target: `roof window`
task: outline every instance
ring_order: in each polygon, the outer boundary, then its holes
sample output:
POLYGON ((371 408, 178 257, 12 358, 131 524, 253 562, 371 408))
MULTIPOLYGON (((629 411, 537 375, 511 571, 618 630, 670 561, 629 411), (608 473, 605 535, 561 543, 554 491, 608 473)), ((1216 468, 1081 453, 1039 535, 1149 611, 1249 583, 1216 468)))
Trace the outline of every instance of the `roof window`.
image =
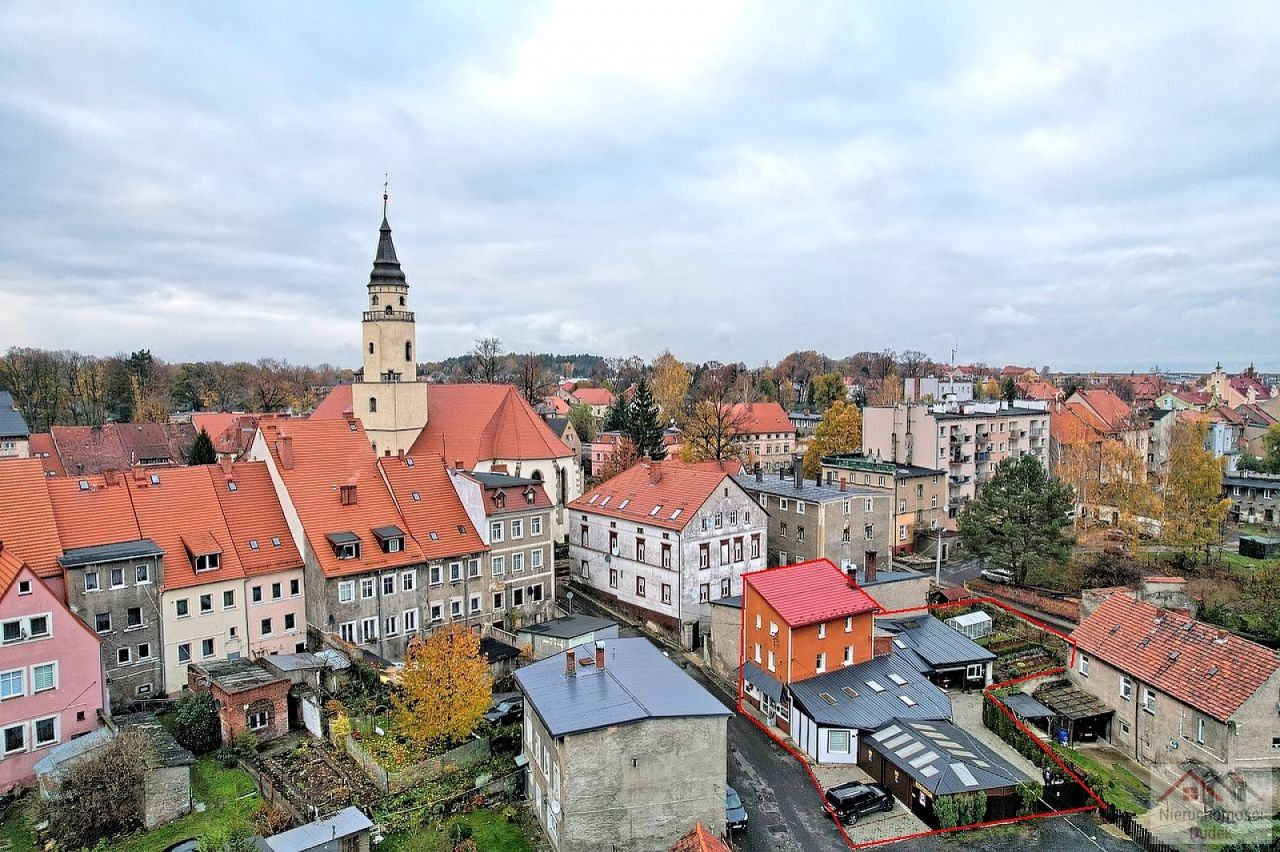
POLYGON ((607 506, 611 498, 611 495, 607 495, 600 501, 599 505, 602 507, 607 506))
POLYGON ((627 498, 622 500, 618 507, 620 510, 624 509, 628 506, 630 502, 629 498, 627 498))
POLYGON ((907 680, 896 673, 889 673, 889 679, 897 685, 901 686, 907 684, 907 680))
POLYGON ((680 508, 675 509, 670 516, 670 519, 673 520, 678 519, 681 514, 683 510, 680 508))
POLYGON ((877 682, 872 680, 867 680, 866 684, 873 692, 878 693, 884 692, 885 688, 877 682))
POLYGON ((599 494, 593 494, 588 501, 589 504, 594 505, 599 498, 599 494))
POLYGON ((160 478, 159 474, 154 473, 150 475, 150 480, 151 484, 156 485, 160 485, 160 478))
POLYGON ((78 486, 80 491, 88 491, 90 486, 88 480, 81 479, 83 480, 79 480, 78 486))
POLYGON ((656 504, 650 512, 649 515, 654 516, 658 515, 662 508, 661 504, 656 504))
POLYGON ((259 541, 256 539, 250 539, 248 543, 251 550, 255 550, 255 551, 259 549, 259 541))
POLYGON ((842 691, 851 698, 856 698, 859 696, 858 692, 850 687, 846 686, 842 687, 842 691))
POLYGON ((458 533, 465 536, 467 533, 467 529, 465 525, 459 524, 457 527, 458 533))
POLYGON ((900 701, 909 707, 917 706, 917 702, 908 696, 904 695, 899 695, 898 697, 900 701))
POLYGON ((411 457, 405 457, 405 463, 407 467, 414 467, 414 459, 411 457))
POLYGON ((271 539, 272 545, 275 547, 281 547, 281 539, 277 536, 273 536, 271 539))
POLYGON ((430 541, 438 541, 439 537, 435 531, 431 531, 429 534, 430 541))
POLYGON ((411 496, 414 501, 418 503, 421 499, 420 492, 416 491, 413 491, 411 496))
POLYGON ((820 693, 820 697, 827 703, 834 706, 837 702, 835 698, 828 693, 824 692, 820 693))
POLYGON ((237 483, 233 480, 228 480, 227 485, 229 492, 235 492, 239 489, 237 483))

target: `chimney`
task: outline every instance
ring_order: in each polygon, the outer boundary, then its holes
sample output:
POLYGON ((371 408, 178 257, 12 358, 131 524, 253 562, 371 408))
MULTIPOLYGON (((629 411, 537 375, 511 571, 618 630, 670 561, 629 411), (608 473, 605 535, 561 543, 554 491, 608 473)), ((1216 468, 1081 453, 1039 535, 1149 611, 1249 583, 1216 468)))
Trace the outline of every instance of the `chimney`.
POLYGON ((506 463, 495 463, 491 465, 491 473, 507 474, 508 470, 506 463))
POLYGON ((342 505, 355 505, 357 502, 357 486, 353 484, 340 485, 340 500, 342 505))
POLYGON ((656 460, 649 463, 649 483, 653 485, 657 484, 662 478, 662 462, 656 460))
POLYGON ((839 478, 839 490, 842 492, 846 491, 847 483, 847 479, 843 476, 839 478))
POLYGON ((873 648, 872 653, 873 657, 878 657, 887 655, 892 653, 893 649, 892 639, 892 635, 873 635, 873 648))
POLYGON ((597 640, 595 643, 595 665, 598 670, 603 671, 605 667, 605 644, 603 640, 597 640))
POLYGON ((793 475, 794 487, 798 490, 803 487, 803 466, 800 457, 793 457, 793 475))
POLYGON ((763 473, 761 464, 757 461, 754 466, 754 474, 756 482, 763 482, 763 473))
POLYGON ((277 450, 280 460, 281 467, 286 470, 291 470, 294 466, 294 461, 292 451, 292 436, 281 435, 277 442, 277 450))
POLYGON ((104 479, 106 484, 110 486, 117 484, 118 478, 117 472, 113 470, 109 470, 104 473, 104 479))
POLYGON ((231 460, 229 456, 224 456, 219 461, 219 465, 222 471, 227 478, 231 478, 233 473, 231 460))
POLYGON ((462 460, 455 460, 454 466, 456 470, 461 471, 465 468, 462 460))
POLYGON ((576 676, 576 654, 575 649, 571 646, 565 651, 565 672, 566 676, 576 676))

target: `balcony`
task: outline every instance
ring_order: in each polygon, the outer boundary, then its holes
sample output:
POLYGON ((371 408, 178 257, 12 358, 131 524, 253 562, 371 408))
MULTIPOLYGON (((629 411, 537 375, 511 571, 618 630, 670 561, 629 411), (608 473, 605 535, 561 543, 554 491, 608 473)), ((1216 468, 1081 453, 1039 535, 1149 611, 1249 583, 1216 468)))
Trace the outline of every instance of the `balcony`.
POLYGON ((378 321, 393 321, 414 322, 414 313, 411 311, 402 311, 386 310, 384 311, 367 311, 363 312, 363 321, 367 322, 378 321))
POLYGON ((981 451, 976 453, 975 458, 977 462, 984 462, 989 461, 991 455, 991 451, 981 451))

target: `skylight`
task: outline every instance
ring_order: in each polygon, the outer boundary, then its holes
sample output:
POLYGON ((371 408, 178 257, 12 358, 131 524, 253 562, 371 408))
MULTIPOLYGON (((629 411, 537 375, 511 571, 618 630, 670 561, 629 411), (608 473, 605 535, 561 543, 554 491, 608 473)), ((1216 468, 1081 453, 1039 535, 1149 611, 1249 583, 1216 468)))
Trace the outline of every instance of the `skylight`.
POLYGON ((88 491, 90 486, 88 481, 83 479, 78 482, 79 490, 84 491, 88 491))
POLYGON ((407 467, 413 467, 415 463, 413 457, 405 457, 405 463, 407 467))
POLYGON ((907 681, 896 673, 889 673, 889 679, 899 686, 906 685, 907 681))
POLYGON ((885 691, 885 688, 877 682, 872 680, 866 681, 867 686, 871 689, 876 693, 880 693, 885 691))
POLYGON ((152 474, 150 477, 150 482, 154 485, 160 484, 160 476, 157 474, 152 474))
POLYGON ((622 500, 618 506, 619 510, 624 509, 628 506, 630 502, 629 498, 622 500))
POLYGON ((938 759, 938 754, 932 750, 909 761, 909 765, 918 769, 938 759))
POLYGON ((835 705, 837 702, 835 698, 828 693, 824 692, 820 693, 820 697, 826 702, 831 705, 835 705))
POLYGON ((683 510, 679 508, 673 511, 670 517, 671 520, 675 520, 681 515, 683 510))
POLYGON ((466 535, 468 529, 463 525, 459 524, 457 527, 458 533, 461 535, 466 535))
POLYGON ((897 648, 902 649, 906 649, 906 645, 900 639, 894 638, 893 643, 897 648))
POLYGON ((239 489, 237 483, 233 480, 229 480, 227 483, 228 491, 235 492, 239 489))
POLYGON ((949 766, 958 778, 968 787, 976 787, 979 783, 966 766, 960 763, 953 763, 949 766))
POLYGON ((904 695, 899 695, 898 697, 900 701, 909 707, 917 706, 917 702, 908 696, 904 695))
POLYGON ((662 507, 661 504, 656 504, 650 512, 649 515, 652 516, 656 516, 660 512, 662 507))
POLYGON ((600 501, 599 505, 602 507, 606 506, 609 502, 611 498, 611 495, 607 495, 600 501))
POLYGON ((272 544, 275 548, 281 546, 281 541, 279 537, 273 536, 271 539, 272 544))
POLYGON ((436 541, 440 538, 434 530, 428 534, 431 541, 436 541))
POLYGON ((593 494, 588 501, 589 504, 594 505, 599 498, 599 494, 593 494))
POLYGON ((842 688, 842 691, 847 694, 851 698, 857 698, 858 694, 855 690, 847 686, 842 688))
POLYGON ((412 494, 412 499, 416 502, 421 501, 421 496, 419 491, 413 491, 412 494))

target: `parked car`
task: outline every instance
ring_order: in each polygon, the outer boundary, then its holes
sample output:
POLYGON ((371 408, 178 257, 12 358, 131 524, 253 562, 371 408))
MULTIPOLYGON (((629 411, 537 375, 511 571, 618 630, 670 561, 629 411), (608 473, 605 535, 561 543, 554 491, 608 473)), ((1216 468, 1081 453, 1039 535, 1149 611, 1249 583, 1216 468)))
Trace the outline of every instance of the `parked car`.
POLYGON ((731 833, 740 830, 746 830, 748 823, 748 816, 739 794, 734 788, 726 786, 726 830, 731 833))
POLYGON ((502 725, 520 721, 523 713, 523 700, 520 696, 501 700, 482 716, 484 720, 496 725, 502 725))
POLYGON ((846 825, 851 825, 867 814, 875 812, 888 812, 894 809, 894 797, 883 788, 875 784, 864 784, 857 782, 849 782, 825 790, 824 797, 839 821, 846 825))
POLYGON ((990 582, 1011 585, 1015 584, 1015 576, 1011 570, 996 568, 994 569, 985 569, 980 572, 981 578, 990 582))

